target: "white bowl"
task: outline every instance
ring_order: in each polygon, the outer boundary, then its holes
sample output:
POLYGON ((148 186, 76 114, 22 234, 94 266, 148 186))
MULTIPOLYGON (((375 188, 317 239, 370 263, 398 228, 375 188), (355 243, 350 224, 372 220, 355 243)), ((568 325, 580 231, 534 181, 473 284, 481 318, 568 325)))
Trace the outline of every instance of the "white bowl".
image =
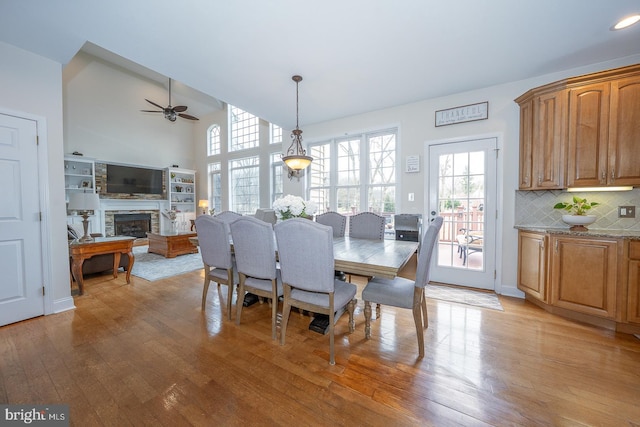
POLYGON ((592 224, 598 218, 594 215, 563 215, 562 218, 563 222, 572 226, 582 226, 592 224))

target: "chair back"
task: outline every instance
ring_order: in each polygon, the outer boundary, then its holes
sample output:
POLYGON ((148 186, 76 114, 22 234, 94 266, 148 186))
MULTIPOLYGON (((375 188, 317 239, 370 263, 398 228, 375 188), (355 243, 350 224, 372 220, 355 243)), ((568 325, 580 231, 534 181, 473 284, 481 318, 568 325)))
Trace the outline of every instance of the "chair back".
POLYGON ((255 214, 255 218, 259 219, 263 221, 271 224, 275 224, 277 222, 277 218, 274 209, 270 209, 258 208, 255 214))
POLYGON ((237 271, 251 277, 262 279, 270 279, 272 280, 276 278, 276 251, 275 242, 272 225, 254 217, 244 216, 239 218, 230 225, 237 271))
POLYGON ((282 281, 293 287, 309 291, 328 293, 334 291, 334 265, 333 242, 333 231, 331 227, 301 218, 293 218, 277 223, 274 227, 278 250, 282 281))
POLYGON ((232 256, 229 238, 230 229, 229 224, 215 217, 207 215, 200 215, 195 219, 196 229, 201 255, 204 263, 211 267, 226 269, 232 268, 232 256))
POLYGON ((231 211, 223 211, 215 215, 215 218, 223 221, 229 224, 242 216, 241 214, 231 211))
POLYGON ((431 259, 438 237, 443 221, 443 217, 439 216, 434 219, 430 223, 423 238, 422 244, 418 256, 415 286, 424 288, 428 284, 431 259))
POLYGON ((355 238, 374 239, 383 240, 384 238, 385 218, 372 212, 362 212, 353 216, 349 217, 349 236, 355 238))
POLYGON ((333 211, 330 211, 316 216, 316 222, 324 225, 331 226, 333 230, 333 237, 344 237, 345 233, 346 223, 346 216, 333 211))

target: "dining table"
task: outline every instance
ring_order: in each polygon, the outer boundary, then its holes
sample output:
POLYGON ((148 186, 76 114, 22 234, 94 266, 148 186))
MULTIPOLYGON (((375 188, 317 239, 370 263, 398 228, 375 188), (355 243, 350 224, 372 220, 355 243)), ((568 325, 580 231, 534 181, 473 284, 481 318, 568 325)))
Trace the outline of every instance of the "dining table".
MULTIPOLYGON (((391 279, 395 278, 417 250, 419 242, 385 239, 381 240, 346 237, 334 237, 333 241, 334 261, 334 269, 349 274, 365 276, 373 276, 391 279)), ((189 241, 194 245, 198 246, 198 237, 190 237, 189 241)))

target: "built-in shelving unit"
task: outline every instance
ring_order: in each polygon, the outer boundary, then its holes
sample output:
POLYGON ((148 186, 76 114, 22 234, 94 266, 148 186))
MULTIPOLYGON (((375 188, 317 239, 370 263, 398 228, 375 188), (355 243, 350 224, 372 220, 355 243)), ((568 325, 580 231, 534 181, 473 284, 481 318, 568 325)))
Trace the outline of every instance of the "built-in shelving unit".
POLYGON ((195 219, 196 211, 196 193, 195 195, 196 184, 195 171, 186 169, 168 168, 167 175, 169 182, 167 187, 170 209, 174 210, 179 213, 184 214, 185 219, 195 219))

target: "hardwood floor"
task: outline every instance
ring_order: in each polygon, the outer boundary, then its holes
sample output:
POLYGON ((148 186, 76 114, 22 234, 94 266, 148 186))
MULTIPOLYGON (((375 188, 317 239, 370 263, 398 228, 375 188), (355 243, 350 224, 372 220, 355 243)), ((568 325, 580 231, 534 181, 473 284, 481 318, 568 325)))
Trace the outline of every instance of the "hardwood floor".
POLYGON ((109 275, 87 278, 85 295, 75 298, 77 310, 26 321, 0 328, 0 403, 69 403, 72 426, 131 425, 374 425, 415 426, 486 425, 505 426, 573 425, 640 426, 640 340, 631 335, 617 334, 554 316, 520 299, 500 297, 504 312, 428 300, 430 326, 425 335, 426 358, 417 361, 417 344, 411 311, 382 307, 382 317, 372 322, 372 340, 365 341, 363 303, 359 300, 356 315, 356 333, 348 334, 347 315, 341 318, 336 328, 336 366, 328 365, 329 338, 307 330, 309 318, 292 312, 284 348, 271 339, 269 304, 257 304, 243 310, 241 326, 227 320, 224 311, 225 288, 220 292, 211 285, 206 313, 201 312, 202 273, 198 271, 151 283, 133 276, 128 286, 121 274, 116 280, 109 275))

